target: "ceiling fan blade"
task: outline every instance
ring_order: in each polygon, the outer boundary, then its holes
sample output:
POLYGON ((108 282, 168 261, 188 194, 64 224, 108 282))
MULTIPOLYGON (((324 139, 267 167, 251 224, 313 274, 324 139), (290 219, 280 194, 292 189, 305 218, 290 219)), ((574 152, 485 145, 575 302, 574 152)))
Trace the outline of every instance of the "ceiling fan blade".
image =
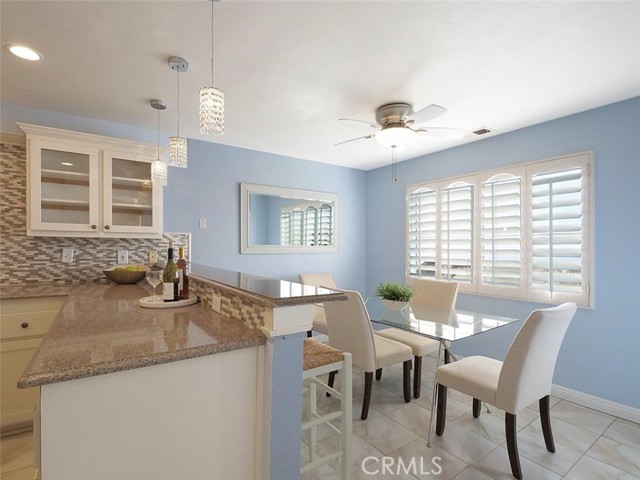
POLYGON ((346 118, 341 118, 337 120, 340 121, 346 121, 362 123, 368 124, 370 126, 374 128, 378 128, 380 126, 371 122, 363 120, 346 118))
POLYGON ((426 127, 424 128, 416 129, 415 132, 426 134, 435 138, 442 139, 461 139, 467 134, 466 130, 454 128, 436 127, 426 127))
POLYGON ((374 138, 374 136, 375 135, 371 134, 369 135, 358 137, 348 140, 334 144, 334 146, 336 146, 347 143, 352 142, 357 140, 374 138))
POLYGON ((413 114, 410 118, 413 120, 415 124, 425 123, 446 113, 447 109, 438 105, 432 104, 421 109, 413 114))

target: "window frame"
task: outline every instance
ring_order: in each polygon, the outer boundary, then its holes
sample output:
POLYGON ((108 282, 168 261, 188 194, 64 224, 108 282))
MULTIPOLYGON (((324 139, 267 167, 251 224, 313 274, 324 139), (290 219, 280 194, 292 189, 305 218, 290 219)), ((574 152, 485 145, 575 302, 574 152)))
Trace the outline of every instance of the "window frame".
POLYGON ((442 279, 441 267, 443 262, 441 249, 442 193, 446 186, 462 181, 473 185, 474 194, 473 203, 473 277, 471 283, 460 283, 459 290, 465 293, 554 304, 571 301, 583 307, 595 308, 594 278, 595 224, 593 203, 594 199, 594 182, 593 169, 594 155, 592 151, 585 151, 557 157, 512 165, 468 174, 409 185, 406 187, 405 204, 405 280, 410 284, 419 276, 411 275, 410 254, 410 196, 424 189, 434 190, 436 198, 436 246, 435 279, 442 279), (534 175, 549 172, 566 170, 579 167, 581 171, 581 283, 583 287, 580 293, 554 293, 532 289, 532 241, 532 179, 534 175), (498 286, 482 283, 482 185, 500 174, 512 175, 521 178, 520 209, 520 253, 521 281, 519 287, 498 286))

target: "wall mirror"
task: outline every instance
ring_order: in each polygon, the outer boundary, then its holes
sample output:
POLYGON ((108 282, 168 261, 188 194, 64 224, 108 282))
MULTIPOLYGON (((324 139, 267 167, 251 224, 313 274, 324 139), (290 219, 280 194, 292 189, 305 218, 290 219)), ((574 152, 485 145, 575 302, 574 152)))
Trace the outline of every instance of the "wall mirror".
POLYGON ((279 187, 241 183, 241 253, 329 253, 338 251, 338 194, 301 190, 279 187))

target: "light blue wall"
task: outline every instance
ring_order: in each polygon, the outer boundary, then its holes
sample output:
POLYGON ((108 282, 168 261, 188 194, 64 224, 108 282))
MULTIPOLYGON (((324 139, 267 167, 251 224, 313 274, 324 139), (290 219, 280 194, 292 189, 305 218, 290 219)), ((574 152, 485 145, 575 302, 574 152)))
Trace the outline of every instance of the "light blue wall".
MULTIPOLYGON (((189 169, 169 168, 169 185, 164 190, 164 230, 170 232, 192 232, 192 258, 195 262, 227 269, 288 280, 297 280, 298 273, 327 271, 332 272, 339 286, 365 291, 365 191, 366 175, 363 171, 227 146, 209 142, 188 139, 189 169), (338 254, 240 254, 240 182, 336 193, 340 196, 340 247, 338 254), (207 218, 207 230, 198 230, 198 218, 207 218)), ((15 123, 23 122, 156 144, 158 131, 47 111, 19 105, 2 103, 0 107, 0 132, 22 133, 15 123)), ((156 114, 150 109, 150 125, 155 125, 156 114)), ((168 135, 161 132, 161 145, 167 145, 168 135)))
MULTIPOLYGON (((385 281, 404 281, 405 186, 411 184, 593 149, 595 156, 595 309, 579 309, 565 338, 557 364, 554 383, 572 389, 638 408, 640 404, 640 311, 637 302, 640 297, 640 96, 633 99, 486 139, 398 164, 398 183, 391 184, 389 167, 369 171, 367 175, 367 293, 371 294, 378 283, 385 281)), ((534 309, 545 305, 460 293, 457 304, 459 308, 524 318, 534 309)), ((518 327, 513 326, 456 343, 457 350, 463 355, 478 353, 501 359, 518 327)))

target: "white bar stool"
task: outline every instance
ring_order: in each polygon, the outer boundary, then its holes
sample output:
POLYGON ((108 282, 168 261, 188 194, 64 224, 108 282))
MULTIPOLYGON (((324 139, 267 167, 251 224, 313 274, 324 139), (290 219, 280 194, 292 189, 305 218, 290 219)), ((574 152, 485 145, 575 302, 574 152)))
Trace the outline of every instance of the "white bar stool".
POLYGON ((352 409, 352 361, 350 353, 341 351, 312 339, 305 339, 303 355, 303 393, 308 391, 309 420, 302 422, 302 432, 309 430, 309 462, 301 466, 301 475, 337 458, 341 458, 341 479, 350 480, 351 460, 352 409), (316 449, 317 439, 317 427, 325 423, 330 428, 340 434, 340 450, 321 457, 317 453, 316 449), (318 414, 317 407, 317 397, 318 389, 322 392, 332 395, 340 400, 340 409, 325 415, 318 414), (321 380, 319 376, 334 371, 340 371, 340 391, 336 390, 321 380), (340 418, 339 428, 331 422, 340 418))

